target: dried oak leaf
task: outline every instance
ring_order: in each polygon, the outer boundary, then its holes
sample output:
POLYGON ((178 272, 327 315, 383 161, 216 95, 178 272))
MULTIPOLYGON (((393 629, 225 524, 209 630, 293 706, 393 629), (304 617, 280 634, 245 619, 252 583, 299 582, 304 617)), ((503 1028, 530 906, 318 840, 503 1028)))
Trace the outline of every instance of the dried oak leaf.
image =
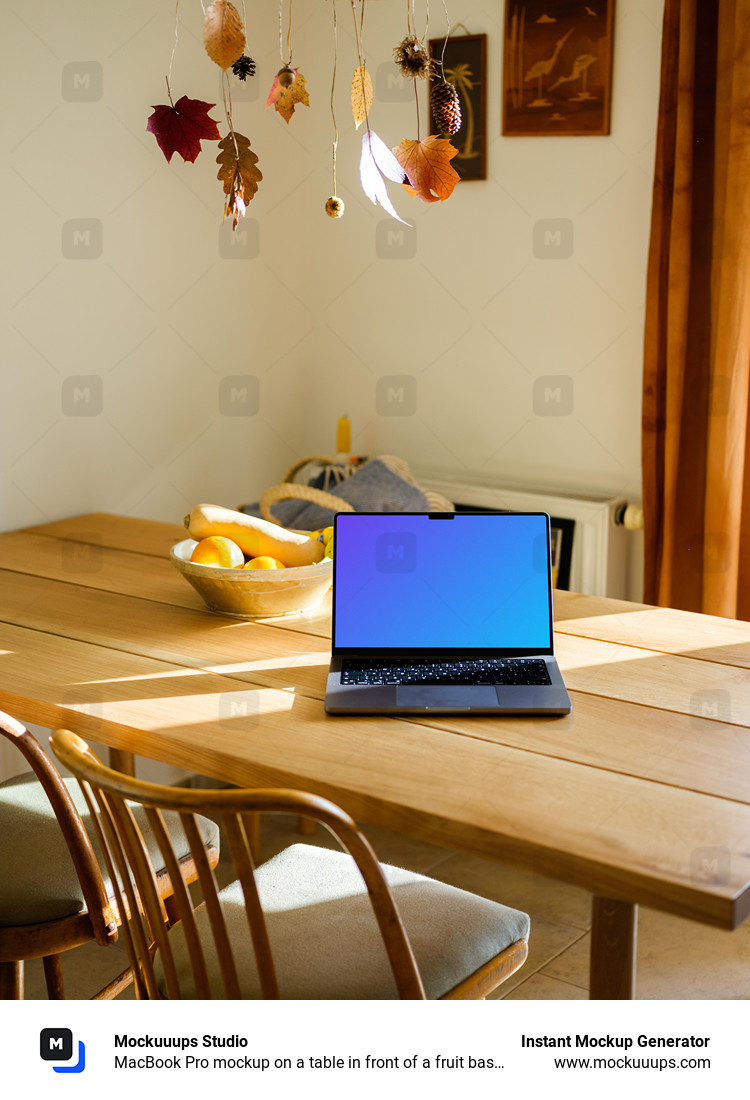
POLYGON ((352 81, 351 96, 351 103, 356 129, 367 120, 369 110, 373 100, 373 87, 371 77, 363 64, 355 70, 352 81))
POLYGON ((230 67, 242 56, 246 42, 243 25, 238 11, 229 0, 214 0, 207 9, 204 20, 203 34, 204 46, 209 57, 224 70, 230 67))
POLYGON ((451 194, 460 177, 449 161, 459 152, 447 139, 432 135, 421 141, 404 139, 393 151, 409 181, 404 185, 409 192, 426 202, 445 201, 451 194))
POLYGON ((182 96, 175 105, 163 105, 153 106, 153 114, 148 118, 147 131, 153 133, 160 148, 169 162, 176 151, 186 161, 194 162, 201 150, 200 140, 218 140, 220 135, 216 122, 208 115, 208 111, 216 105, 182 96))
POLYGON ((309 96, 305 86, 305 79, 296 67, 294 70, 295 78, 292 84, 286 88, 280 84, 278 73, 274 79, 266 104, 266 108, 273 105, 278 113, 283 117, 288 124, 298 103, 309 106, 309 96))
POLYGON ((217 162, 220 166, 217 178, 223 181, 224 192, 227 197, 225 208, 225 216, 232 214, 233 220, 233 228, 236 228, 239 217, 244 215, 246 207, 257 191, 258 185, 263 176, 257 167, 258 157, 251 151, 249 138, 235 132, 229 134, 219 142, 220 153, 217 157, 217 162))

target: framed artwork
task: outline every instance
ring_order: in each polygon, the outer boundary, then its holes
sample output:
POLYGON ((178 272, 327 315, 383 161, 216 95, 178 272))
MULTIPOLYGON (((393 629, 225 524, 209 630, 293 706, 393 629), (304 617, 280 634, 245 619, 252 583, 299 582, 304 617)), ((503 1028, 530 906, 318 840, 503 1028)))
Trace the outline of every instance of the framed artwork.
MULTIPOLYGON (((450 162, 462 180, 483 180, 487 178, 486 167, 486 53, 487 35, 479 34, 429 40, 430 57, 436 62, 437 75, 440 76, 440 62, 446 80, 455 86, 459 97, 461 112, 461 128, 450 137, 450 141, 459 151, 450 162)), ((435 80, 430 76, 430 95, 435 80)))
POLYGON ((553 587, 565 590, 569 590, 570 580, 573 540, 575 524, 573 520, 550 516, 550 533, 552 576, 553 587))
POLYGON ((506 8, 502 89, 503 134, 509 136, 603 135, 610 133, 610 112, 614 0, 508 0, 506 8))

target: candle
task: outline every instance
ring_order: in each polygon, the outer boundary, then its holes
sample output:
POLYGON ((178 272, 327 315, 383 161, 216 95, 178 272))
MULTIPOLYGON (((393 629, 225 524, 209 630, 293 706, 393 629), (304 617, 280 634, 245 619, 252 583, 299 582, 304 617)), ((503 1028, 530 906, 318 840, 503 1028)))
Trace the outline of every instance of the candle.
POLYGON ((351 451, 351 427, 349 417, 344 415, 338 419, 337 425, 336 444, 337 453, 348 455, 351 451))

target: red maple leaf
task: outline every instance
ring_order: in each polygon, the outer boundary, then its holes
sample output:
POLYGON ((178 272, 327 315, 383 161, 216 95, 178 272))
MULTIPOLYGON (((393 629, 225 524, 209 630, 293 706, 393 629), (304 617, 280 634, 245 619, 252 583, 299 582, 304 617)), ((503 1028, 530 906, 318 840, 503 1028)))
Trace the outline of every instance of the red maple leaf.
POLYGON ((218 140, 220 136, 217 124, 207 113, 216 105, 191 99, 184 95, 173 105, 163 105, 153 106, 153 114, 148 118, 147 131, 153 133, 160 148, 169 162, 176 151, 186 161, 194 162, 201 150, 200 140, 218 140))

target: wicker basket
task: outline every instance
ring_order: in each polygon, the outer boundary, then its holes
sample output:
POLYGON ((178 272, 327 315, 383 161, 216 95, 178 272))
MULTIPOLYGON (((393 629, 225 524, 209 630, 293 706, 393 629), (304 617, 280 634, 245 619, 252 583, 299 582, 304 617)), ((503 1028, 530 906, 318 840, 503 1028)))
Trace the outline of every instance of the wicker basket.
MULTIPOLYGON (((260 497, 259 506, 261 514, 267 521, 279 523, 271 510, 272 504, 289 499, 301 500, 316 504, 324 508, 340 512, 354 511, 353 506, 340 497, 320 489, 294 481, 294 476, 306 465, 313 462, 318 462, 324 465, 336 465, 335 460, 325 456, 308 456, 293 464, 286 473, 281 483, 266 490, 260 497)), ((454 510, 453 503, 441 495, 423 488, 414 478, 407 464, 395 456, 381 455, 377 458, 392 472, 423 493, 428 503, 430 511, 442 512, 454 510)), ((353 467, 350 472, 354 473, 359 467, 353 467)))

